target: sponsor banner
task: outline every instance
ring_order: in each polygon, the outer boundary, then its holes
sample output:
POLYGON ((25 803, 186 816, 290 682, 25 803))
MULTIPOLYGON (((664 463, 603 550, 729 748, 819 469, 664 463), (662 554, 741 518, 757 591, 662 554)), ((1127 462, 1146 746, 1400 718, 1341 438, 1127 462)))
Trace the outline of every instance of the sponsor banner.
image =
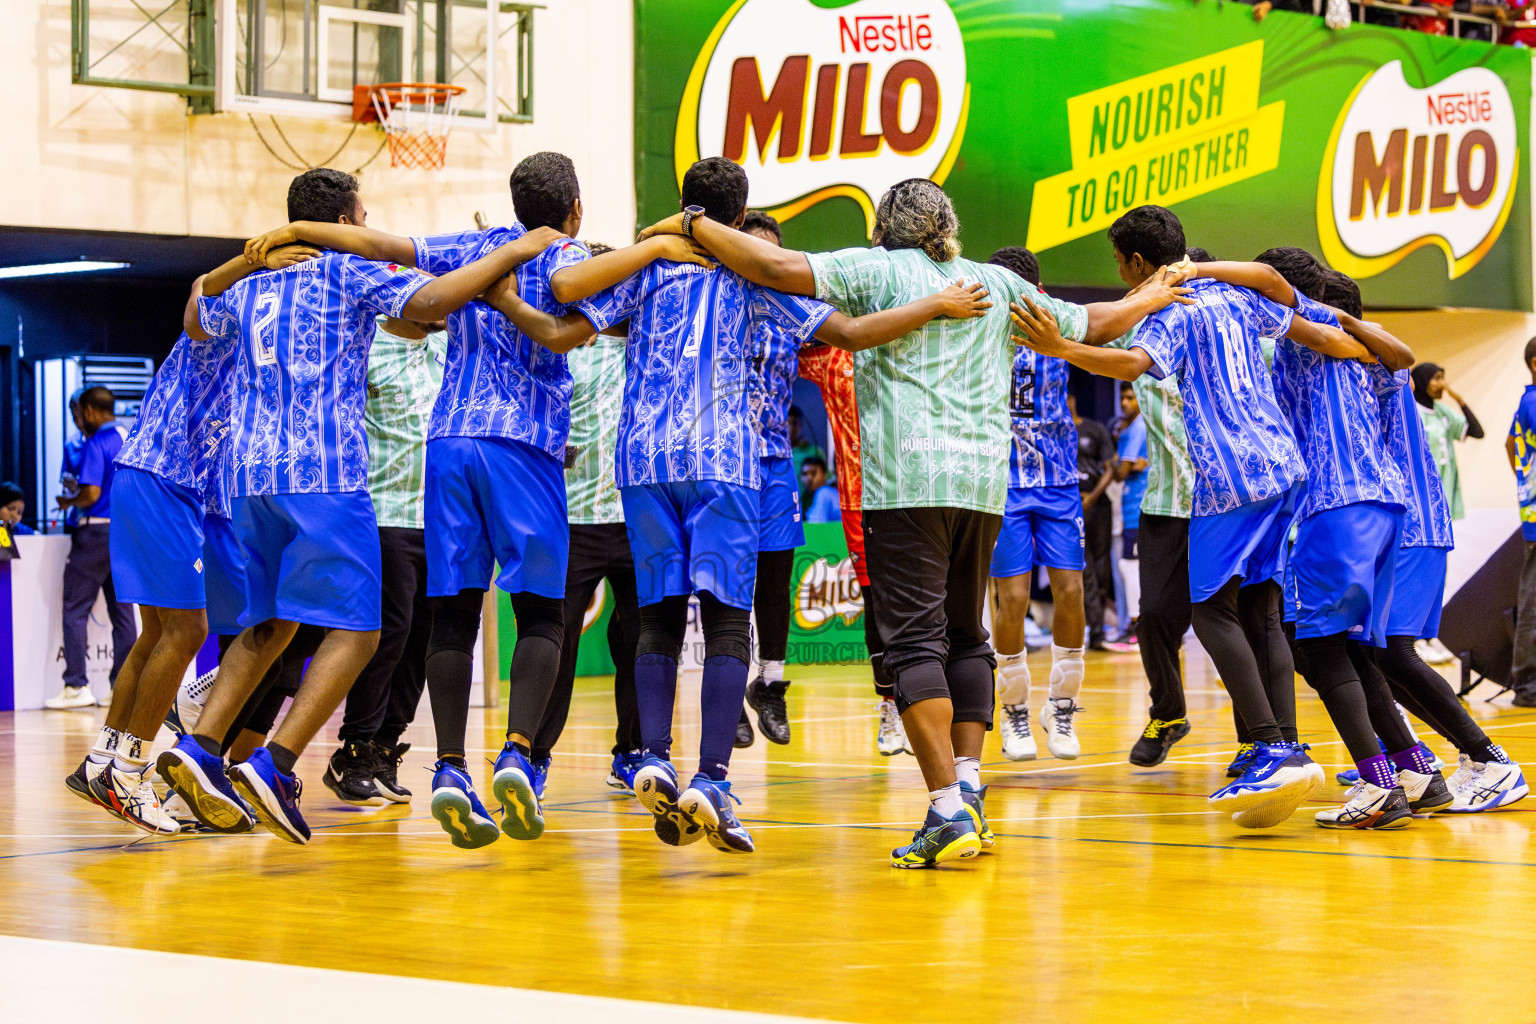
POLYGON ((1316 18, 1280 12, 1257 24, 1242 5, 1088 1, 1065 8, 1045 0, 691 0, 636 0, 636 177, 641 223, 676 212, 682 173, 700 156, 725 155, 748 169, 754 206, 779 216, 789 245, 817 251, 867 243, 879 195, 893 182, 918 175, 940 181, 955 200, 967 255, 982 259, 999 246, 1028 244, 1051 285, 1121 287, 1104 231, 1126 209, 1149 203, 1173 207, 1185 223, 1188 240, 1224 258, 1246 259, 1273 245, 1300 245, 1359 280, 1368 305, 1531 309, 1531 238, 1528 159, 1532 52, 1363 25, 1332 33, 1316 18))

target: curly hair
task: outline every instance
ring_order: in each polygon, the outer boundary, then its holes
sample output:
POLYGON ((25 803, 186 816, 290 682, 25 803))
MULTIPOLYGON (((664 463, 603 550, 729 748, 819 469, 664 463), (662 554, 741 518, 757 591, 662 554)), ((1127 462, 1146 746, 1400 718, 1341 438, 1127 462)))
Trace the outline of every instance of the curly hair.
POLYGON ((951 200, 939 185, 926 178, 911 178, 893 185, 881 198, 876 210, 874 242, 888 250, 903 249, 919 249, 936 263, 947 263, 959 257, 961 250, 958 234, 960 225, 951 200))

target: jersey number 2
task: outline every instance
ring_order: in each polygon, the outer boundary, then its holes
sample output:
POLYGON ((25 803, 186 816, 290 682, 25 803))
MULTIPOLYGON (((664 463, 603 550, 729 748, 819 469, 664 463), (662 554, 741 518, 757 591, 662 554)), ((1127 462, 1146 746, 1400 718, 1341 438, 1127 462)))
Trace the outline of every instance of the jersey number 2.
POLYGON ((275 338, 276 330, 276 322, 279 314, 278 295, 271 293, 267 293, 259 297, 255 307, 252 327, 253 355, 256 365, 275 365, 277 361, 275 338))

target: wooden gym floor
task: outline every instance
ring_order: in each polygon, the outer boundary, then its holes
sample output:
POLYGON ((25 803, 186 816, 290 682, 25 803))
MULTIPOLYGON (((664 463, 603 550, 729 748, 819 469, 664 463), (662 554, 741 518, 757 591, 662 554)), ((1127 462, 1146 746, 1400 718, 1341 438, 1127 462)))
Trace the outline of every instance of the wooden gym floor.
MULTIPOLYGON (((371 994, 393 1021, 459 1016, 480 1020, 748 1020, 730 1011, 861 1022, 1236 1020, 1239 1014, 1333 1021, 1512 1021, 1536 1019, 1536 1002, 1518 967, 1536 939, 1535 799, 1499 813, 1419 821, 1404 831, 1376 834, 1323 832, 1304 811, 1277 829, 1244 833, 1205 804, 1233 750, 1229 705, 1199 655, 1190 659, 1191 735, 1158 770, 1132 770, 1123 759, 1145 721, 1145 688, 1136 655, 1094 655, 1082 698, 1080 761, 1002 762, 994 733, 984 762, 997 854, 934 871, 893 871, 886 858, 921 818, 925 797, 912 757, 880 758, 867 668, 798 669, 790 693, 794 742, 738 751, 732 775, 759 852, 747 857, 661 846, 639 804, 604 787, 613 712, 606 679, 583 679, 549 783, 546 837, 529 845, 505 839, 480 852, 454 850, 427 814, 431 732, 424 704, 401 777, 417 794, 412 806, 370 813, 340 806, 318 780, 332 745, 318 742, 299 765, 315 841, 301 849, 265 834, 146 839, 67 794, 62 784, 99 726, 103 712, 0 713, 0 937, 0 992, 0 1009, 18 997, 62 1020, 92 991, 76 966, 85 956, 118 972, 107 989, 133 982, 171 1007, 195 984, 269 1014, 278 993, 320 992, 283 1001, 286 1020, 336 1020, 371 994), (154 955, 39 943, 40 938, 159 952, 154 955), (618 1004, 505 989, 645 1001, 618 1004), (296 972, 277 964, 366 974, 296 972), (189 961, 164 954, 197 954, 229 960, 189 961)), ((1536 763, 1536 714, 1476 695, 1471 710, 1516 759, 1536 763)), ((1303 735, 1332 774, 1344 756, 1319 704, 1300 686, 1303 735)), ((679 752, 696 745, 697 678, 684 677, 677 730, 679 752)), ((500 746, 499 712, 471 713, 485 756, 500 746)), ((1036 680, 1046 678, 1048 655, 1035 656, 1036 680)))

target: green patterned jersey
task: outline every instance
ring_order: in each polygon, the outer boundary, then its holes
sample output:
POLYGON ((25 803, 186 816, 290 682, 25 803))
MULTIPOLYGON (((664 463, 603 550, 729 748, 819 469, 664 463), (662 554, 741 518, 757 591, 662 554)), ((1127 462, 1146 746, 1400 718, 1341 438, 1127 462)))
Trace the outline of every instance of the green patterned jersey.
POLYGON ((569 522, 573 524, 607 524, 625 521, 615 480, 615 445, 625 377, 625 339, 599 334, 591 343, 568 353, 568 363, 573 382, 570 404, 570 432, 568 444, 577 449, 573 465, 565 471, 569 522))
POLYGON ((993 307, 982 317, 965 320, 938 319, 890 343, 855 355, 855 381, 860 427, 864 510, 946 505, 1002 515, 1006 501, 1011 437, 1009 398, 1014 352, 1009 320, 1009 303, 1028 295, 1055 314, 1063 336, 1081 341, 1087 329, 1087 309, 1046 296, 1005 268, 959 259, 938 265, 918 250, 852 249, 807 255, 816 281, 816 296, 851 317, 889 309, 932 295, 959 278, 987 285, 993 307))
MULTIPOLYGON (((1144 374, 1132 383, 1148 433, 1148 462, 1146 490, 1142 500, 1141 511, 1143 515, 1155 515, 1188 519, 1192 517, 1194 475, 1183 414, 1184 405, 1177 375, 1171 374, 1161 381, 1144 374)), ((1135 328, 1107 347, 1127 349, 1131 346, 1135 333, 1135 328)))
POLYGON ((388 333, 380 322, 369 355, 364 423, 369 445, 369 490, 380 527, 424 528, 425 445, 431 411, 440 391, 447 340, 444 332, 433 333, 423 340, 410 340, 388 333))

